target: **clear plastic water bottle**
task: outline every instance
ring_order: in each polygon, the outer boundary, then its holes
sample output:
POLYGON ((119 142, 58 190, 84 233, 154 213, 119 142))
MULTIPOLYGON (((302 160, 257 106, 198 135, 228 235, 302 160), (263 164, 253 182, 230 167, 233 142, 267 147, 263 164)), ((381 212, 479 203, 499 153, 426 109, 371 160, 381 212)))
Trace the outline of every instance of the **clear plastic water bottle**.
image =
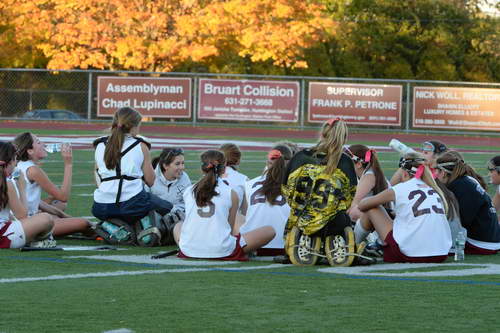
POLYGON ((396 151, 403 155, 410 153, 416 153, 416 151, 403 143, 396 139, 391 139, 390 143, 389 141, 389 146, 396 151))
POLYGON ((465 257, 464 252, 465 245, 466 239, 465 233, 463 231, 459 231, 455 240, 455 253, 454 260, 457 261, 463 261, 465 257))
POLYGON ((62 144, 60 143, 53 143, 49 144, 46 144, 45 146, 45 150, 49 153, 51 153, 60 152, 62 148, 62 144))

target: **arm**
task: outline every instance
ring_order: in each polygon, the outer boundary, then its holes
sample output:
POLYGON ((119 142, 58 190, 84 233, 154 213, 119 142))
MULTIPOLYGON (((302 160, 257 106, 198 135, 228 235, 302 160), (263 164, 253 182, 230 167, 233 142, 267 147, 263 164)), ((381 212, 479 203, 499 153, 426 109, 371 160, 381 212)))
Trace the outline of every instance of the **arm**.
POLYGON ((151 187, 154 183, 155 179, 155 175, 154 170, 152 166, 150 154, 149 150, 146 144, 145 144, 141 142, 140 144, 144 157, 142 168, 142 169, 144 176, 144 181, 147 185, 151 187))
POLYGON ((374 196, 362 199, 360 203, 359 202, 358 207, 361 212, 365 212, 371 209, 395 200, 395 193, 393 189, 387 189, 382 192, 374 196))
POLYGON ((361 200, 366 197, 371 190, 372 190, 375 185, 375 174, 364 174, 361 178, 356 189, 355 195, 348 213, 351 219, 355 221, 361 216, 361 212, 359 210, 358 205, 361 200))
POLYGON ((494 195, 493 200, 493 204, 497 211, 497 213, 500 212, 500 193, 498 192, 494 195))
POLYGON ((231 231, 233 234, 235 223, 236 215, 238 208, 239 204, 239 200, 237 195, 235 191, 233 190, 231 190, 231 198, 232 204, 230 209, 229 212, 228 222, 231 227, 231 231))
POLYGON ((26 181, 24 176, 22 176, 17 179, 17 186, 19 193, 19 198, 24 207, 28 207, 28 204, 26 194, 26 181))
POLYGON ((402 174, 403 170, 400 168, 398 168, 396 172, 394 174, 390 180, 391 187, 402 182, 402 174))
POLYGON ((12 182, 8 181, 7 183, 8 201, 9 206, 14 216, 18 219, 23 219, 27 217, 27 210, 26 206, 22 203, 15 188, 15 186, 12 182))
POLYGON ((72 164, 65 164, 63 184, 62 183, 61 189, 54 184, 52 182, 41 168, 37 166, 30 167, 27 171, 27 178, 31 181, 35 182, 51 197, 60 201, 67 202, 69 198, 70 194, 72 173, 72 164))
POLYGON ((71 216, 67 214, 63 211, 54 206, 51 205, 42 200, 40 200, 39 207, 40 210, 56 216, 60 218, 70 218, 71 216))

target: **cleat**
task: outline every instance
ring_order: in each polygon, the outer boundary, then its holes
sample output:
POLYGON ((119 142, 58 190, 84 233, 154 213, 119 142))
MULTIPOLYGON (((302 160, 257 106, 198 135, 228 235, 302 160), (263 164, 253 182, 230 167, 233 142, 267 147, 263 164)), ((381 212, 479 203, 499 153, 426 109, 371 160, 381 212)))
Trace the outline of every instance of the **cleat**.
POLYGON ((383 257, 383 247, 377 242, 372 242, 368 244, 365 249, 365 254, 368 256, 377 258, 378 257, 383 257))
POLYGON ((335 235, 327 236, 325 242, 325 248, 326 256, 330 265, 333 266, 344 267, 351 266, 356 256, 355 252, 355 248, 354 233, 351 227, 348 226, 344 228, 344 235, 335 235))
POLYGON ((320 255, 319 253, 321 246, 321 238, 319 237, 305 235, 302 231, 295 226, 286 236, 285 248, 290 260, 294 265, 307 266, 311 266, 316 264, 320 255))

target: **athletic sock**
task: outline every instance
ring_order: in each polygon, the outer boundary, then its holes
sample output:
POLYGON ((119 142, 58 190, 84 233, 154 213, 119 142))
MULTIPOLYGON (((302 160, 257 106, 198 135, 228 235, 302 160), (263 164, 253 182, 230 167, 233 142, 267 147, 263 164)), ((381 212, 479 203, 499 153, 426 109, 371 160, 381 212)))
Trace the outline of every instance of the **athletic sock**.
POLYGON ((371 232, 366 230, 365 230, 361 224, 361 222, 359 218, 356 222, 354 229, 355 240, 356 244, 358 244, 365 240, 368 235, 371 232))

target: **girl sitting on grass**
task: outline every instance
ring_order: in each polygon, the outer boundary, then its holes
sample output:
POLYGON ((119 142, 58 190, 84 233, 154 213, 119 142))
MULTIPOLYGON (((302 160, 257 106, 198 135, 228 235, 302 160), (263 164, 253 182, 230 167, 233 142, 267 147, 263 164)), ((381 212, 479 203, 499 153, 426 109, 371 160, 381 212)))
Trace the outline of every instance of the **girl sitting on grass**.
POLYGON ((446 214, 449 206, 447 199, 444 194, 435 182, 423 155, 411 153, 404 156, 399 165, 401 170, 402 182, 374 196, 365 198, 358 205, 359 210, 364 213, 355 228, 356 240, 363 240, 371 231, 376 230, 384 243, 384 262, 407 262, 418 263, 429 262, 434 263, 443 262, 447 257, 452 244, 450 228, 446 214), (382 205, 394 201, 395 218, 393 222, 382 205))
POLYGON ((12 178, 12 174, 17 163, 15 146, 9 142, 0 142, 0 248, 21 248, 33 240, 38 239, 43 240, 49 237, 53 228, 53 221, 52 216, 46 213, 38 214, 28 217, 27 210, 25 205, 24 182, 22 178, 18 180, 12 178))
POLYGON ((54 236, 62 236, 78 232, 90 232, 90 224, 86 219, 80 218, 74 218, 63 212, 70 197, 72 181, 72 150, 69 144, 62 144, 61 154, 64 164, 64 173, 62 186, 60 188, 53 183, 41 167, 39 166, 42 160, 47 157, 47 152, 44 145, 37 136, 29 132, 25 132, 17 136, 14 141, 14 145, 17 147, 18 167, 26 184, 26 189, 28 216, 32 216, 36 214, 41 210, 46 212, 54 216, 54 236), (41 200, 42 190, 49 195, 48 202, 41 200))
POLYGON ((222 152, 214 150, 208 150, 201 154, 201 169, 204 175, 197 183, 187 188, 184 194, 186 213, 184 222, 177 223, 174 228, 174 237, 180 249, 178 256, 182 258, 209 258, 213 259, 245 261, 249 259, 246 254, 263 246, 273 239, 275 232, 273 228, 269 226, 261 227, 244 234, 234 233, 235 219, 239 204, 236 192, 221 179, 225 168, 225 158, 222 152))

